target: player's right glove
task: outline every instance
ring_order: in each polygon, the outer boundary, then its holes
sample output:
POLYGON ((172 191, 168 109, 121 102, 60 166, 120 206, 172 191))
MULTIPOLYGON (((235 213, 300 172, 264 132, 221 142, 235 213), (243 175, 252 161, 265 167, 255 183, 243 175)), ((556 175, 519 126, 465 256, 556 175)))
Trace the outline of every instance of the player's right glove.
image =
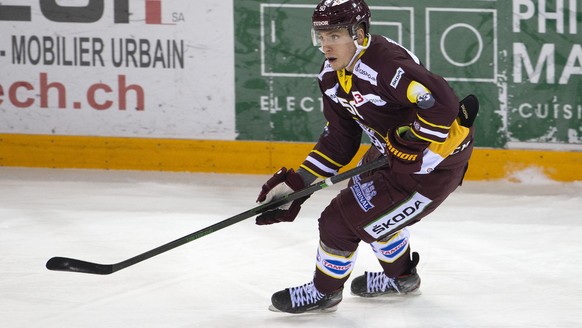
MULTIPOLYGON (((292 192, 297 191, 305 187, 305 184, 301 176, 292 169, 287 170, 284 166, 278 171, 263 185, 256 202, 263 203, 271 202, 271 200, 280 198, 292 192)), ((266 225, 281 222, 292 222, 298 214, 301 208, 302 203, 311 196, 306 196, 285 204, 278 208, 264 213, 256 217, 256 225, 266 225)))

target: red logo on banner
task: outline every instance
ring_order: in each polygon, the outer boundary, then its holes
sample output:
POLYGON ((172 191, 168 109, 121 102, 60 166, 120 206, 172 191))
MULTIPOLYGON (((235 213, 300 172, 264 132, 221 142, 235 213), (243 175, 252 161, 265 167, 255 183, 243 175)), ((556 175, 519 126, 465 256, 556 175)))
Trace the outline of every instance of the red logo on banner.
POLYGON ((162 7, 161 0, 146 0, 145 4, 146 8, 145 7, 146 13, 146 24, 162 24, 162 7))
MULTIPOLYGON (((88 0, 87 4, 83 6, 70 6, 60 5, 57 0, 47 0, 45 1, 39 1, 40 11, 45 18, 53 22, 72 23, 93 23, 99 21, 103 16, 105 9, 104 0, 88 0)), ((21 5, 6 5, 0 3, 0 21, 32 21, 32 11, 31 6, 21 5)), ((167 24, 162 22, 162 0, 145 0, 145 24, 167 24)), ((114 23, 121 24, 129 24, 130 10, 129 0, 114 0, 113 5, 114 23)), ((185 20, 183 13, 172 13, 172 23, 185 20)))

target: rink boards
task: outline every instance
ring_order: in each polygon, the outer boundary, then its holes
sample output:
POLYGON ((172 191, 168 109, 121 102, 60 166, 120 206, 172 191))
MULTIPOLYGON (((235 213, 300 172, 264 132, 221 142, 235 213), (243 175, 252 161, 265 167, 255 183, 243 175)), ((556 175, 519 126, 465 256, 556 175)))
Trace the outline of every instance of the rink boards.
MULTIPOLYGON (((0 138, 0 166, 103 169, 122 170, 143 170, 259 174, 270 174, 282 166, 296 167, 302 162, 314 143, 245 141, 196 140, 174 139, 153 139, 32 135, 2 134, 0 138)), ((559 181, 567 181, 582 180, 582 152, 553 151, 549 150, 514 150, 483 148, 477 148, 474 152, 466 179, 475 180, 491 180, 509 178, 516 172, 530 168, 535 168, 550 178, 559 181)), ((353 166, 361 154, 366 150, 368 146, 362 146, 359 153, 349 166, 353 166)))

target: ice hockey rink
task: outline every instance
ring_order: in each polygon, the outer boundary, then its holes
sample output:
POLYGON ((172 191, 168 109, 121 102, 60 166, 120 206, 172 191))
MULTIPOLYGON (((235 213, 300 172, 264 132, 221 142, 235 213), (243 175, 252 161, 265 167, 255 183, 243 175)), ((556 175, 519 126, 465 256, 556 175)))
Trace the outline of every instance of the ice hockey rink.
MULTIPOLYGON (((314 269, 318 214, 342 186, 334 186, 317 193, 306 203, 296 222, 258 227, 251 218, 130 267, 106 276, 45 270, 45 261, 54 256, 64 256, 106 264, 119 262, 255 207, 254 198, 267 176, 87 170, 68 170, 0 168, 0 326, 13 328, 128 327, 423 327, 581 327, 582 317, 582 182, 562 183, 547 180, 536 169, 520 172, 509 181, 483 182, 468 181, 435 212, 411 229, 411 246, 422 255, 419 267, 422 283, 420 296, 363 300, 345 291, 343 301, 335 313, 298 315, 275 313, 267 310, 272 292, 309 282, 314 269)), ((352 277, 380 268, 368 245, 362 244, 352 277)))

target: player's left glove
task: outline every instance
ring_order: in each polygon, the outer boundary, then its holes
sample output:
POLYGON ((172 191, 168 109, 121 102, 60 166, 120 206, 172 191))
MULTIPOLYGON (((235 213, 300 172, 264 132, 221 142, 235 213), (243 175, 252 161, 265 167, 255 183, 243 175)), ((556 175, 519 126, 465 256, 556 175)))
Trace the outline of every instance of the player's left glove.
POLYGON ((410 127, 406 126, 401 127, 389 130, 386 140, 387 148, 386 154, 389 158, 391 168, 396 172, 407 174, 411 174, 420 170, 422 165, 422 158, 424 150, 428 147, 429 143, 421 140, 413 140, 404 136, 409 133, 410 127))
MULTIPOLYGON (((292 192, 297 191, 305 187, 305 184, 301 176, 292 169, 287 169, 283 167, 278 171, 263 185, 256 202, 263 203, 270 202, 271 200, 280 198, 292 192)), ((256 217, 256 225, 266 225, 281 222, 292 222, 298 214, 301 208, 302 203, 311 196, 306 196, 285 204, 278 208, 264 213, 256 217)))

